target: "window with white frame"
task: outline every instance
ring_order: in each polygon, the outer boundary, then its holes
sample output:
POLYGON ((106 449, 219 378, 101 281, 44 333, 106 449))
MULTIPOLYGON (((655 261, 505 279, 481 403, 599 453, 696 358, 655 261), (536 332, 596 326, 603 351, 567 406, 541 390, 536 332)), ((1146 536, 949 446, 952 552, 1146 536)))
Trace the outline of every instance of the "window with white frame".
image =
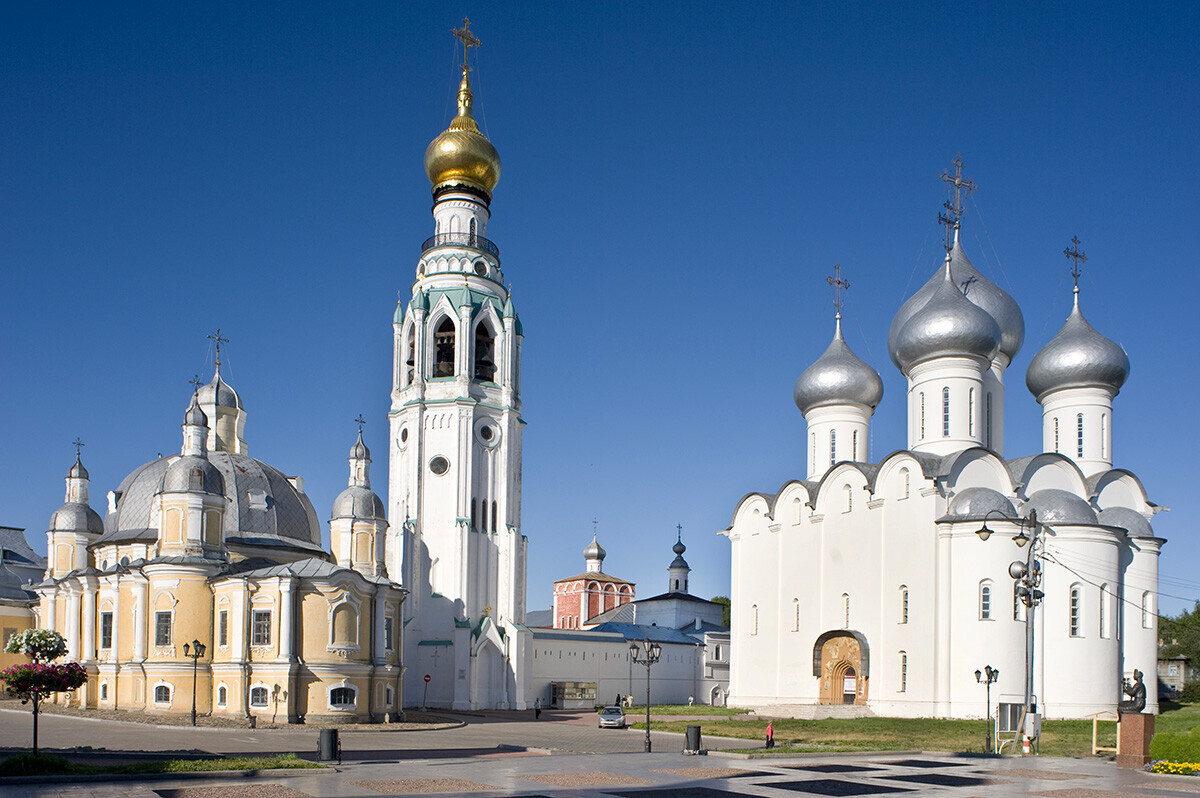
POLYGON ((847 484, 843 486, 844 497, 845 501, 844 512, 848 513, 852 511, 853 507, 853 494, 851 485, 847 484))
POLYGON ((758 608, 755 603, 751 608, 751 635, 758 635, 758 608))
POLYGON ((844 621, 844 628, 850 628, 850 598, 848 594, 842 593, 844 621))
POLYGON ((919 392, 919 439, 924 439, 925 435, 925 397, 924 392, 919 392))
POLYGON ((900 676, 899 687, 899 692, 906 692, 907 686, 907 671, 908 659, 906 651, 900 651, 899 654, 900 676))
POLYGON ((100 682, 100 692, 99 699, 102 701, 108 701, 108 682, 100 682))
POLYGON ((170 685, 165 683, 160 683, 155 686, 154 691, 154 702, 157 704, 171 704, 172 689, 170 685))
POLYGON ((980 620, 990 620, 992 611, 991 603, 992 599, 992 587, 990 581, 986 580, 980 583, 979 594, 979 616, 980 620))
POLYGON ((909 619, 909 591, 906 585, 901 585, 899 591, 900 615, 899 624, 907 624, 909 619))
POLYGON ((218 627, 217 631, 218 645, 223 647, 228 645, 228 618, 229 614, 228 610, 220 610, 218 614, 218 627))
POLYGON ((970 387, 969 392, 968 417, 969 421, 969 435, 973 437, 975 434, 975 389, 970 387))
POLYGON ((264 685, 252 686, 250 693, 250 706, 257 708, 266 708, 269 704, 269 689, 264 685))
POLYGON ((330 689, 329 694, 329 703, 332 709, 353 709, 356 704, 356 689, 350 685, 342 685, 330 689))
POLYGON ((900 469, 901 485, 900 499, 908 499, 910 495, 910 471, 906 468, 900 469))
POLYGON ((390 651, 394 650, 394 626, 395 622, 393 616, 385 616, 384 623, 384 646, 385 650, 390 651))
POLYGON ((1099 630, 1099 635, 1102 640, 1108 637, 1107 623, 1108 585, 1105 583, 1100 586, 1098 610, 1099 630))
POLYGON ((172 611, 160 611, 155 613, 155 645, 161 647, 170 646, 172 642, 172 611))
POLYGON ((851 460, 860 460, 858 452, 858 430, 854 430, 852 433, 852 445, 851 460))
POLYGON ((1082 412, 1077 415, 1077 456, 1082 459, 1084 455, 1084 418, 1082 412))
POLYGON ((1152 622, 1151 595, 1149 591, 1145 591, 1142 595, 1141 600, 1141 605, 1142 627, 1148 629, 1152 627, 1152 622))
POLYGON ((1074 585, 1070 588, 1069 597, 1069 634, 1072 638, 1081 636, 1082 591, 1079 585, 1074 585))
POLYGON ((942 396, 942 410, 943 432, 943 437, 950 437, 950 392, 948 387, 943 389, 942 396))
POLYGON ((392 708, 394 704, 394 689, 390 686, 385 686, 385 702, 384 704, 386 708, 392 708))
POLYGON ((113 640, 113 612, 109 611, 104 611, 100 613, 100 649, 111 649, 113 640))
POLYGON ((227 705, 228 691, 227 687, 224 685, 219 685, 217 691, 217 705, 220 707, 224 707, 227 705))
POLYGON ((832 429, 830 431, 830 456, 829 454, 830 465, 834 465, 837 461, 837 453, 836 430, 832 429))
POLYGON ((252 613, 251 645, 258 646, 265 646, 271 644, 272 621, 272 610, 265 610, 255 609, 252 613))
POLYGON ((1056 417, 1053 421, 1053 430, 1054 450, 1055 454, 1061 452, 1060 445, 1060 426, 1059 419, 1056 417))
POLYGON ((800 603, 798 598, 793 598, 793 632, 798 632, 800 624, 800 603))

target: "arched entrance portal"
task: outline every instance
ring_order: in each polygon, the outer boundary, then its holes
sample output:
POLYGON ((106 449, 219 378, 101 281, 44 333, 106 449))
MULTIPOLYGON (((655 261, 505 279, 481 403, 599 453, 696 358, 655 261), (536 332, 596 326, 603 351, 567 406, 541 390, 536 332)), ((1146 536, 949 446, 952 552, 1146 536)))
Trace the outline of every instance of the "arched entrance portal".
POLYGON ((823 633, 814 644, 814 675, 820 679, 819 702, 825 704, 865 704, 868 696, 869 650, 864 635, 847 629, 823 633))

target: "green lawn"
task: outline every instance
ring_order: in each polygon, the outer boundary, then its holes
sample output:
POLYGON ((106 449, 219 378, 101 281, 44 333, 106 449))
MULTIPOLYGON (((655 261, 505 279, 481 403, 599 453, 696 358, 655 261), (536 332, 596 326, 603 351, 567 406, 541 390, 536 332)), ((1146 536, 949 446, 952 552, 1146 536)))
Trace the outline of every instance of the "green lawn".
MULTIPOLYGON (((651 705, 651 716, 668 715, 713 716, 721 716, 725 717, 743 714, 747 714, 750 710, 737 708, 695 704, 697 705, 651 705)), ((645 705, 636 705, 625 709, 627 716, 645 716, 645 705)))
MULTIPOLYGON (((919 750, 957 752, 982 752, 984 748, 985 721, 979 720, 913 719, 866 717, 865 718, 809 720, 778 719, 773 722, 777 750, 796 752, 898 750, 919 750)), ((1078 757, 1091 756, 1092 724, 1090 720, 1044 721, 1040 750, 1043 755, 1078 757)), ((703 735, 730 737, 765 741, 766 719, 715 718, 697 723, 686 721, 653 721, 652 728, 683 733, 688 725, 700 725, 703 735)), ((1164 712, 1156 720, 1156 731, 1186 731, 1200 728, 1200 705, 1163 704, 1164 712)), ((1100 724, 1100 744, 1115 745, 1115 725, 1100 724)), ((637 715, 630 711, 630 720, 637 715)), ((634 726, 644 728, 644 722, 634 726)))
POLYGON ((86 765, 70 763, 64 757, 41 755, 35 759, 31 753, 13 755, 0 764, 0 775, 9 776, 48 774, 143 774, 208 771, 325 768, 325 766, 298 758, 293 752, 275 756, 202 759, 177 759, 142 762, 123 765, 86 765))

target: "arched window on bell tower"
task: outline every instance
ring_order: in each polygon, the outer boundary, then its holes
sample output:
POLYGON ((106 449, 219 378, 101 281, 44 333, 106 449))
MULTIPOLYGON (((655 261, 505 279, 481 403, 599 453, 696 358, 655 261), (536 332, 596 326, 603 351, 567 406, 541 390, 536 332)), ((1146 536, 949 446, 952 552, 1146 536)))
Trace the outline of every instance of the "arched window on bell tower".
POLYGON ((494 337, 486 323, 481 323, 476 326, 474 340, 474 366, 473 371, 474 379, 490 382, 494 381, 496 368, 494 360, 494 337))
POLYGON ((434 352, 433 377, 453 377, 455 372, 455 327, 453 321, 448 317, 441 321, 436 330, 434 337, 434 352))

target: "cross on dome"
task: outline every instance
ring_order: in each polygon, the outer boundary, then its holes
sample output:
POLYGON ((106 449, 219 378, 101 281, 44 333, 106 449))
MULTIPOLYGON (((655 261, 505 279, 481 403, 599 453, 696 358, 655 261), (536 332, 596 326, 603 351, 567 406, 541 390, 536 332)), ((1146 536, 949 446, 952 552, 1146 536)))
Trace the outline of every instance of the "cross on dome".
POLYGON ((452 29, 451 33, 462 42, 464 49, 464 55, 462 67, 464 74, 470 71, 468 64, 469 50, 470 47, 480 47, 482 43, 469 29, 469 18, 463 17, 463 27, 459 29, 452 29))
POLYGON ((356 423, 358 426, 358 430, 361 437, 361 435, 363 426, 367 423, 363 417, 361 413, 360 413, 353 423, 356 423))
POLYGON ((194 393, 198 392, 200 387, 203 385, 202 381, 199 379, 198 374, 195 374, 192 380, 188 383, 194 387, 194 393))
POLYGON ((835 264, 834 275, 826 277, 827 284, 835 289, 835 300, 834 304, 837 314, 837 318, 840 319, 843 302, 841 295, 842 290, 850 288, 848 280, 843 279, 840 274, 840 264, 835 264))
POLYGON ((228 343, 230 340, 222 337, 220 328, 217 328, 215 333, 206 336, 208 339, 214 341, 216 349, 215 365, 219 373, 220 361, 220 349, 222 343, 228 343))
POLYGON ((81 447, 87 445, 77 436, 71 445, 75 446, 77 455, 77 460, 81 454, 81 447))
POLYGON ((965 210, 962 204, 962 192, 964 188, 969 195, 975 190, 976 186, 971 180, 962 178, 963 163, 961 153, 957 153, 953 162, 956 173, 952 176, 944 169, 939 179, 953 186, 954 194, 953 204, 947 203, 946 208, 954 218, 956 228, 965 210))
POLYGON ((1074 292, 1077 296, 1079 290, 1078 285, 1078 281, 1081 274, 1080 268, 1081 263, 1086 263, 1087 257, 1083 251, 1079 250, 1078 246, 1080 242, 1076 235, 1071 239, 1072 247, 1064 249, 1063 254, 1069 259, 1073 261, 1071 272, 1074 282, 1074 292))

